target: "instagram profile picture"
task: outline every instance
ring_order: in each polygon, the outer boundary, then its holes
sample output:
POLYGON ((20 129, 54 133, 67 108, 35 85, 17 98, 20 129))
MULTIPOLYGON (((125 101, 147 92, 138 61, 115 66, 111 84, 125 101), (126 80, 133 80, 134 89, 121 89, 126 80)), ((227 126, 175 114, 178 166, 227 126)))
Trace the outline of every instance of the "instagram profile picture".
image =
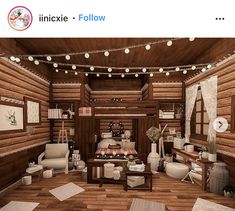
POLYGON ((32 22, 33 17, 31 11, 27 8, 23 6, 17 6, 13 8, 12 8, 9 13, 8 16, 8 22, 11 27, 15 30, 19 31, 23 31, 29 28, 32 22))

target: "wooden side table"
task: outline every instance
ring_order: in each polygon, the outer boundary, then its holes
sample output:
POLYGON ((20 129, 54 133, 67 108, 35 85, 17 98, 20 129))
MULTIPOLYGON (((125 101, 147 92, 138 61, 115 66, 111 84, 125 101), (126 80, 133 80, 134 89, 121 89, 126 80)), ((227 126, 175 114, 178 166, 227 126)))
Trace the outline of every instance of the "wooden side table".
POLYGON ((126 175, 125 182, 125 191, 132 190, 150 190, 148 191, 152 192, 152 173, 150 167, 150 166, 148 163, 145 167, 145 171, 141 172, 133 171, 131 171, 126 167, 124 171, 125 171, 125 177, 126 175), (128 176, 141 176, 145 178, 145 184, 136 187, 132 187, 128 186, 127 179, 128 181, 128 176))

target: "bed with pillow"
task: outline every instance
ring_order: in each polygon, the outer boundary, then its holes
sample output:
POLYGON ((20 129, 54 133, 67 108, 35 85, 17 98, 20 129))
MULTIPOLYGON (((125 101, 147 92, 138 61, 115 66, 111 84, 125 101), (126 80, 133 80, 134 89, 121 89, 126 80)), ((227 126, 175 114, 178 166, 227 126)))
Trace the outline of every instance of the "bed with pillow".
POLYGON ((118 157, 119 155, 123 156, 124 155, 126 156, 132 154, 132 155, 136 155, 138 154, 136 150, 135 149, 135 142, 132 142, 128 140, 123 139, 122 141, 115 141, 114 139, 110 138, 103 138, 98 144, 98 146, 95 154, 98 155, 111 155, 118 157))

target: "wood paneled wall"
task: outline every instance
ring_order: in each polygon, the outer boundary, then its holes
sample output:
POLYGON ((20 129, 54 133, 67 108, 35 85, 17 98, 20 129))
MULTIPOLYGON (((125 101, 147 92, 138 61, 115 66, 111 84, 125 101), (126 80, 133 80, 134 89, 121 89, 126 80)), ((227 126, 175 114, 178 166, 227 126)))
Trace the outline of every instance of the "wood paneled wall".
POLYGON ((84 99, 85 103, 85 106, 90 106, 90 95, 91 89, 89 85, 87 84, 85 84, 85 88, 84 92, 86 93, 84 93, 85 101, 84 99))
MULTIPOLYGON (((217 133, 217 143, 219 152, 231 158, 233 155, 233 159, 235 159, 235 133, 231 131, 231 116, 232 96, 235 95, 235 59, 233 59, 227 62, 226 62, 220 66, 213 69, 203 74, 201 74, 190 80, 186 81, 186 86, 189 86, 193 84, 197 83, 210 77, 213 75, 218 75, 218 83, 217 104, 218 102, 217 109, 217 116, 225 117, 228 121, 229 125, 228 130, 222 133, 217 133)), ((226 161, 230 160, 227 157, 225 160, 231 169, 230 173, 230 177, 233 178, 232 182, 235 186, 235 162, 231 163, 226 161)), ((205 141, 196 139, 192 139, 192 142, 198 145, 205 145, 208 143, 205 141)), ((225 156, 220 156, 223 157, 225 156)))
POLYGON ((41 124, 34 127, 34 131, 31 135, 26 132, 16 133, 12 132, 8 134, 0 134, 0 153, 3 153, 23 147, 39 143, 44 141, 49 140, 49 123, 47 119, 47 114, 49 95, 49 82, 41 79, 35 75, 24 69, 16 66, 8 61, 0 60, 0 79, 1 77, 0 95, 16 99, 23 100, 24 96, 39 100, 41 103, 41 124))
POLYGON ((147 83, 142 87, 141 92, 142 90, 142 100, 148 100, 149 98, 149 85, 147 83))
POLYGON ((53 83, 52 86, 52 99, 55 100, 80 100, 80 91, 81 83, 53 83))
POLYGON ((154 82, 156 83, 152 83, 153 91, 153 99, 182 99, 182 82, 154 82))
POLYGON ((37 162, 37 157, 40 152, 43 151, 45 142, 49 141, 49 123, 47 119, 47 114, 49 95, 49 82, 39 77, 27 70, 6 60, 0 59, 0 96, 3 96, 19 100, 23 100, 25 96, 41 101, 41 124, 34 126, 34 130, 32 134, 26 132, 12 132, 5 134, 0 134, 0 170, 1 174, 0 179, 0 190, 15 181, 19 179, 25 171, 28 164, 28 159, 33 159, 37 162), (38 145, 42 146, 34 147, 38 145))
POLYGON ((96 99, 98 101, 108 102, 112 102, 112 98, 120 98, 124 101, 136 101, 142 98, 142 92, 140 91, 91 91, 90 96, 92 98, 96 99))

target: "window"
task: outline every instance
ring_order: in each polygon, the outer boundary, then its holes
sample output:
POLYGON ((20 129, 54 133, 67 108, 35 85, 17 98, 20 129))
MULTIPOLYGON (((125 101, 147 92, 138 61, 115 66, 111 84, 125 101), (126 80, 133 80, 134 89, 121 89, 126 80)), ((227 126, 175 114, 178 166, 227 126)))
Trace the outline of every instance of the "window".
POLYGON ((235 132, 235 96, 232 96, 232 102, 231 111, 232 109, 231 114, 231 132, 235 132))
POLYGON ((198 91, 196 100, 192 116, 191 121, 191 134, 192 138, 199 138, 205 140, 206 140, 208 132, 209 122, 208 114, 207 114, 205 106, 204 108, 204 103, 202 97, 201 90, 199 89, 198 91))

